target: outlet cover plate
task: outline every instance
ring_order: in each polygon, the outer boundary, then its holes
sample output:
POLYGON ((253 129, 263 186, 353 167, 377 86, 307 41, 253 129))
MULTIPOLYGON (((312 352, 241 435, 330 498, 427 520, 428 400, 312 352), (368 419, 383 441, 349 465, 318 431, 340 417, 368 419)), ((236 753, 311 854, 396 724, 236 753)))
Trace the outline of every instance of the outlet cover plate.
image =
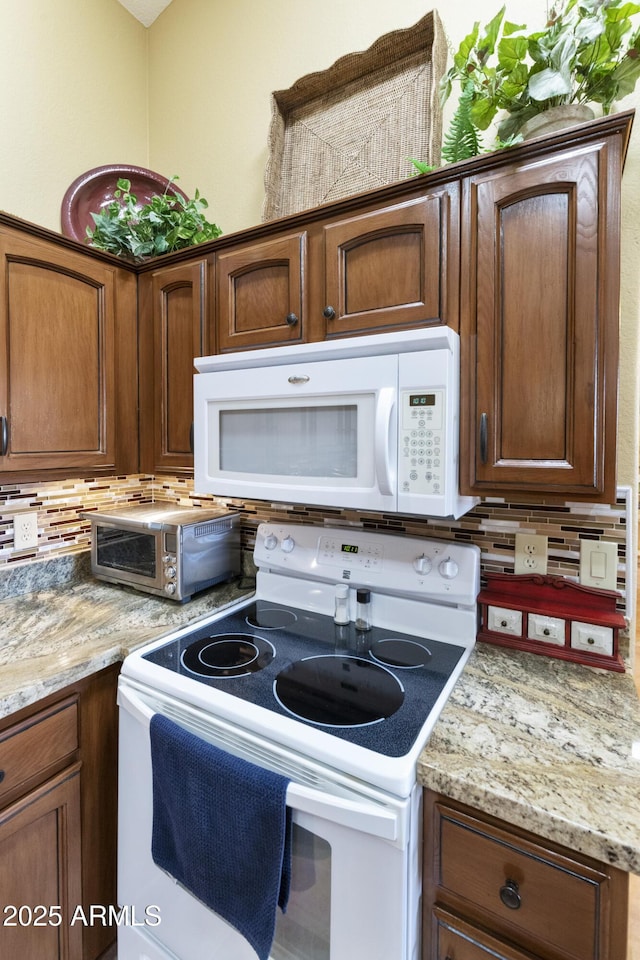
POLYGON ((547 574, 548 539, 545 535, 518 533, 515 537, 515 557, 514 574, 537 574, 542 575, 547 574))
POLYGON ((37 525, 38 519, 37 511, 15 515, 13 523, 14 545, 14 550, 23 550, 30 549, 37 546, 38 540, 38 529, 37 525))

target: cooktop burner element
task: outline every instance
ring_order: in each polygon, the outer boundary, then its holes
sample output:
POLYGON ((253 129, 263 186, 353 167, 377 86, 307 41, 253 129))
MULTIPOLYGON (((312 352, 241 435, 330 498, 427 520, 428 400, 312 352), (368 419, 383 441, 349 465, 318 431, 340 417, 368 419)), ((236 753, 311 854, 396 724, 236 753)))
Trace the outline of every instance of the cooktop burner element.
POLYGON ((297 621, 297 616, 292 610, 280 607, 271 608, 257 602, 246 618, 246 622, 250 626, 260 627, 264 629, 275 629, 292 626, 297 621))
POLYGON ((371 644, 369 652, 374 660, 389 666, 402 669, 410 669, 428 665, 432 653, 425 644, 417 640, 405 640, 394 638, 384 638, 371 644))
POLYGON ((400 708, 404 699, 403 687, 390 671, 367 660, 346 656, 315 656, 292 663, 279 673, 274 684, 274 694, 279 703, 296 717, 326 726, 341 727, 365 726, 389 718, 400 708))
POLYGON ((243 634, 222 634, 218 636, 210 636, 193 643, 183 651, 181 658, 184 667, 193 674, 204 677, 218 678, 247 676, 265 668, 273 658, 275 651, 271 643, 259 637, 243 634))

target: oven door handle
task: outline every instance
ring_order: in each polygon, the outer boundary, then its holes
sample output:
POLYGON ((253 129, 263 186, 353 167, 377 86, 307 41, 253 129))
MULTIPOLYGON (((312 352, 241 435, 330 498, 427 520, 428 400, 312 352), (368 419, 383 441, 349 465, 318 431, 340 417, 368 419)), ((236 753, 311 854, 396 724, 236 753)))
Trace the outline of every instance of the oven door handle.
POLYGON ((361 802, 323 793, 303 785, 291 782, 287 790, 287 804, 292 810, 314 816, 387 840, 394 841, 398 839, 398 818, 396 814, 370 802, 361 802))
MULTIPOLYGON (((331 794, 291 781, 288 787, 286 796, 287 804, 293 811, 319 817, 334 823, 387 840, 399 842, 398 816, 394 811, 365 800, 353 800, 331 794)), ((137 696, 134 692, 119 685, 117 699, 119 705, 147 728, 156 711, 137 696)), ((186 716, 185 723, 189 723, 186 716)))

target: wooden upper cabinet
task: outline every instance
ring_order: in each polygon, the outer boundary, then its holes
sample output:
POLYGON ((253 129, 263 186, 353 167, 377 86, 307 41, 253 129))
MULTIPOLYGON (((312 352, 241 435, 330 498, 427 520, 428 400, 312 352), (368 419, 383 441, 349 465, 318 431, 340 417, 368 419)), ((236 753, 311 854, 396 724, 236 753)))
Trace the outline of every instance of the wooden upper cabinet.
POLYGON ((329 223, 324 228, 325 272, 325 302, 323 306, 326 337, 380 331, 388 328, 447 323, 457 328, 458 198, 457 184, 453 183, 424 196, 329 223))
POLYGON ((190 472, 193 468, 192 440, 194 359, 204 353, 207 300, 207 259, 201 259, 152 272, 140 278, 141 287, 146 286, 146 297, 151 296, 151 305, 146 305, 152 325, 141 325, 140 358, 143 365, 145 351, 153 356, 152 369, 141 378, 142 391, 141 418, 145 426, 142 446, 142 467, 150 472, 190 472), (153 342, 153 351, 148 350, 148 340, 153 342))
POLYGON ((136 388, 135 360, 135 309, 135 296, 125 282, 118 304, 121 314, 116 321, 117 269, 79 253, 9 231, 0 235, 1 279, 0 320, 0 471, 28 474, 115 472, 119 466, 134 470, 137 465, 137 431, 123 463, 116 438, 117 401, 116 352, 120 358, 127 383, 124 389, 124 403, 135 402, 136 388), (131 313, 128 333, 123 333, 131 313))
POLYGON ((462 274, 468 284, 463 294, 462 317, 463 394, 461 436, 462 488, 465 493, 480 495, 530 493, 551 494, 611 502, 615 500, 615 446, 617 399, 619 250, 619 186, 621 170, 621 145, 618 138, 598 138, 588 144, 469 177, 465 223, 468 265, 463 255, 462 274))
POLYGON ((244 244, 219 253, 216 258, 216 318, 217 352, 222 353, 241 349, 264 347, 303 341, 305 322, 305 299, 304 278, 307 248, 307 235, 305 230, 257 242, 244 244))

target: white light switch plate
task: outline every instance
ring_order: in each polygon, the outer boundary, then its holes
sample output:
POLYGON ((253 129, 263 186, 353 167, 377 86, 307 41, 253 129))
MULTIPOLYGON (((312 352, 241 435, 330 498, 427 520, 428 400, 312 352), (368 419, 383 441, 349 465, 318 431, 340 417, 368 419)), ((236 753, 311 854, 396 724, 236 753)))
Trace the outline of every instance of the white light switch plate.
POLYGON ((580 543, 580 583, 586 586, 597 587, 609 590, 617 590, 617 574, 618 556, 616 544, 603 541, 592 541, 582 539, 580 543))

